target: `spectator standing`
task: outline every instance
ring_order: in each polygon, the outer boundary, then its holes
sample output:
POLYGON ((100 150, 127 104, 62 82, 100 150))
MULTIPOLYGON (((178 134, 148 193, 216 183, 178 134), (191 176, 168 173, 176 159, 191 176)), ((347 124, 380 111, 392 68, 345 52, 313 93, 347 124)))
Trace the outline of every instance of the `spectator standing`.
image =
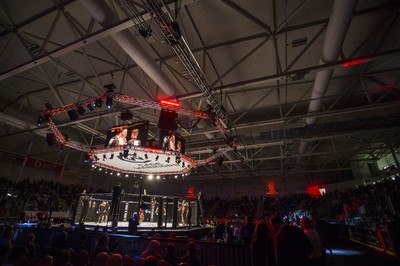
POLYGON ((312 221, 307 217, 302 217, 300 223, 301 228, 303 228, 305 234, 311 242, 313 247, 313 249, 311 253, 310 253, 308 257, 309 263, 310 266, 322 266, 322 249, 321 240, 319 235, 314 228, 313 225, 312 221))
POLYGON ((306 266, 308 263, 308 257, 311 252, 313 248, 312 244, 304 233, 302 229, 296 226, 291 226, 287 224, 283 223, 282 218, 277 215, 273 215, 270 220, 270 221, 274 228, 277 232, 274 236, 274 245, 276 257, 276 261, 278 266, 306 266))

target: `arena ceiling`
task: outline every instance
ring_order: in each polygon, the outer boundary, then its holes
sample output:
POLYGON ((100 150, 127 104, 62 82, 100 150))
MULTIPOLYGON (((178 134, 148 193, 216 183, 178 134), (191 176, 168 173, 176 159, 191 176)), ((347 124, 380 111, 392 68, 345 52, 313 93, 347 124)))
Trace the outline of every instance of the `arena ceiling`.
MULTIPOLYGON (((45 109, 46 102, 56 107, 103 95, 107 84, 115 84, 115 92, 155 102, 165 98, 177 101, 185 108, 205 111, 208 102, 221 117, 229 135, 235 140, 236 150, 224 151, 228 144, 221 131, 207 119, 196 124, 197 117, 179 114, 179 133, 186 139, 186 154, 197 160, 203 160, 211 156, 215 150, 223 151, 224 160, 220 166, 214 161, 197 168, 191 176, 197 179, 208 178, 237 178, 279 176, 321 177, 335 179, 343 178, 351 171, 353 163, 367 164, 395 152, 400 147, 400 97, 400 37, 399 0, 341 0, 331 1, 309 0, 175 0, 43 0, 39 1, 19 0, 2 0, 0 4, 0 144, 2 150, 65 164, 70 167, 86 169, 83 153, 66 147, 60 151, 60 146, 48 147, 45 137, 50 128, 37 128, 37 118, 45 109), (191 63, 195 71, 188 71, 186 63, 181 60, 182 52, 193 59, 191 63), (165 25, 155 11, 160 11, 171 23, 165 25), (173 40, 164 34, 169 31, 174 32, 173 40), (177 49, 176 38, 183 50, 177 49), (199 81, 194 78, 199 75, 204 78, 199 81)), ((88 111, 73 122, 65 113, 54 119, 62 133, 68 134, 71 140, 88 146, 103 145, 108 127, 141 120, 150 121, 150 137, 158 139, 159 110, 138 105, 115 103, 110 110, 103 109, 88 111), (122 121, 120 115, 125 109, 133 113, 131 121, 122 121)))

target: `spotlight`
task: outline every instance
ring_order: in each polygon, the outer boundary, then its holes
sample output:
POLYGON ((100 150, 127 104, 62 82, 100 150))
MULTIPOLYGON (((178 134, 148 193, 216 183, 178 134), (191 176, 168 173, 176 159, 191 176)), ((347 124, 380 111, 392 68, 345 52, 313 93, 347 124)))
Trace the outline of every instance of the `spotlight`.
POLYGON ((106 105, 108 109, 111 109, 113 101, 112 97, 108 97, 107 95, 106 101, 106 105))
POLYGON ((159 174, 158 176, 157 174, 156 179, 159 180, 160 178, 159 174))
POLYGON ((106 159, 106 154, 103 154, 103 160, 104 162, 107 158, 106 159))
POLYGON ((107 168, 105 171, 105 174, 109 173, 108 172, 107 168))
POLYGON ((154 179, 153 178, 153 175, 149 175, 148 178, 150 180, 154 179))
POLYGON ((113 175, 113 172, 110 172, 110 175, 113 175))
POLYGON ((127 175, 126 173, 125 177, 129 177, 128 173, 127 175))
POLYGON ((78 114, 83 115, 84 115, 86 111, 85 110, 82 106, 78 106, 76 111, 77 111, 78 114))
POLYGON ((176 175, 173 177, 176 179, 179 177, 176 175))
POLYGON ((155 161, 158 161, 159 157, 159 155, 158 155, 155 157, 155 161))
POLYGON ((169 163, 170 161, 170 157, 168 157, 165 162, 169 163))
POLYGON ((43 125, 44 117, 43 116, 39 116, 38 121, 37 119, 37 123, 38 127, 41 127, 43 125))
POLYGON ((102 168, 99 168, 99 171, 102 171, 102 168))
POLYGON ((45 103, 45 107, 49 110, 53 109, 52 105, 49 103, 45 103))
POLYGON ((101 109, 102 105, 102 99, 98 99, 96 100, 95 101, 94 106, 99 109, 101 109))
POLYGON ((123 157, 126 158, 128 157, 129 151, 130 150, 123 150, 123 157))
POLYGON ((114 154, 113 153, 110 155, 110 159, 113 159, 114 158, 114 154))
POLYGON ((118 171, 117 176, 120 176, 120 173, 118 171))
POLYGON ((90 156, 91 155, 87 154, 86 153, 85 158, 83 161, 86 163, 90 161, 90 156))
POLYGON ((87 104, 87 107, 90 111, 94 111, 94 106, 93 108, 94 104, 87 104))

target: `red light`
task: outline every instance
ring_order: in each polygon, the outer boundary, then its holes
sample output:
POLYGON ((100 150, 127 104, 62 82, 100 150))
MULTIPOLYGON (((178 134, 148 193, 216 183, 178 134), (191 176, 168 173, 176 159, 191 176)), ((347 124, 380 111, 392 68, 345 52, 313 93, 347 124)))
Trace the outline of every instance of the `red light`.
POLYGON ((165 100, 161 100, 160 103, 165 105, 177 107, 180 107, 180 104, 176 102, 173 102, 165 100))
POLYGON ((268 195, 275 195, 280 193, 275 190, 275 186, 274 182, 269 182, 267 185, 268 191, 265 193, 268 195))
POLYGON ((396 87, 400 87, 400 83, 396 83, 398 84, 392 84, 384 85, 376 87, 369 89, 371 91, 375 91, 385 89, 391 89, 396 87))
POLYGON ((326 188, 325 184, 321 181, 314 181, 306 186, 306 192, 310 197, 314 198, 318 198, 325 194, 326 192, 326 188))
POLYGON ((366 63, 368 61, 365 59, 358 59, 354 60, 347 62, 342 65, 345 67, 347 67, 360 64, 366 63))

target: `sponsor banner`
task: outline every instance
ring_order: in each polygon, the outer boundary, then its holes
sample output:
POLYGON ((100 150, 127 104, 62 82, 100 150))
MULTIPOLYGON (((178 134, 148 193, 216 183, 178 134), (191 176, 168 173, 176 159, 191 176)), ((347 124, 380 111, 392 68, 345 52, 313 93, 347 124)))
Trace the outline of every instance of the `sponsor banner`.
POLYGON ((45 161, 32 158, 27 158, 26 164, 25 164, 26 166, 35 168, 43 170, 52 171, 57 173, 61 173, 63 165, 59 164, 57 164, 45 161))

